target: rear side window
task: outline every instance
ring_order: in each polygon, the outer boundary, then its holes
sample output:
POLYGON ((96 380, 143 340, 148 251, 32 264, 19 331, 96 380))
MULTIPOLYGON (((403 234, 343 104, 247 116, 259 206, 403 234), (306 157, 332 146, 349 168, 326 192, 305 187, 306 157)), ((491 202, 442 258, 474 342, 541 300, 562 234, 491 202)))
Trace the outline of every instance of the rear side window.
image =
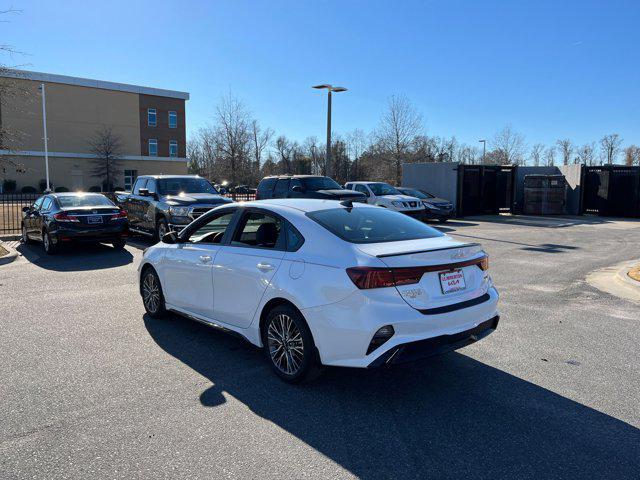
POLYGON ((304 238, 300 232, 292 225, 288 222, 286 222, 287 234, 287 246, 286 251, 297 251, 301 247, 304 242, 304 238))
POLYGON ((52 201, 50 197, 47 197, 44 201, 42 206, 42 210, 44 211, 48 211, 50 210, 52 205, 52 201))
POLYGON ((279 179, 276 184, 273 195, 274 198, 279 198, 286 197, 286 195, 288 191, 289 185, 289 179, 279 179))
POLYGON ((243 217, 231 243, 232 246, 242 246, 246 247, 276 249, 283 250, 283 223, 280 218, 260 212, 247 212, 243 217))
POLYGON ((308 212, 306 215, 340 238, 351 243, 377 243, 440 237, 445 235, 439 231, 403 214, 378 207, 357 207, 352 208, 338 208, 308 212))
POLYGON ((368 189, 363 185, 362 184, 358 184, 356 185, 355 186, 355 190, 359 192, 363 193, 367 196, 370 196, 369 193, 368 189))
POLYGON ((271 198, 274 186, 277 180, 276 178, 267 178, 262 180, 258 186, 257 191, 257 196, 263 199, 266 198, 271 198))

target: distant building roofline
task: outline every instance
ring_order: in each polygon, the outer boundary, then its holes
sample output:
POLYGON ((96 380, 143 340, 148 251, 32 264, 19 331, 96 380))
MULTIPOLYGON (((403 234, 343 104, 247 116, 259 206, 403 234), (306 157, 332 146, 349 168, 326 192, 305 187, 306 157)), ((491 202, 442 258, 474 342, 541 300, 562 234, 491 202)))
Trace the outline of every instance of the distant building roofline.
POLYGON ((0 72, 0 77, 24 79, 29 80, 79 86, 132 93, 150 95, 188 100, 190 96, 188 92, 175 91, 156 88, 91 79, 54 74, 24 70, 8 69, 2 69, 0 72))

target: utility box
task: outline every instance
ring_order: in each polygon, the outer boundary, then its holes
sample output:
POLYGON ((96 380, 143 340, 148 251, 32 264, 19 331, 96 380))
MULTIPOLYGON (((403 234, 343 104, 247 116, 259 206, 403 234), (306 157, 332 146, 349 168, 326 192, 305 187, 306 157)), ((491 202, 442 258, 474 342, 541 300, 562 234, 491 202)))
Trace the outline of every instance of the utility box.
POLYGON ((524 198, 523 213, 530 215, 560 215, 566 213, 566 180, 564 175, 547 175, 531 174, 524 177, 524 198))

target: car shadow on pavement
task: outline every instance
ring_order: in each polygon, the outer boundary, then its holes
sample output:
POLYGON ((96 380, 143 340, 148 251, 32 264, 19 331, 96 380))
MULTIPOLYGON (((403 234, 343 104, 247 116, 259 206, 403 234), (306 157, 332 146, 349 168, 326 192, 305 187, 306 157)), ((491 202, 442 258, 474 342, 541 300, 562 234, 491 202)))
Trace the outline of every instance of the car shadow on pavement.
POLYGON ((360 478, 533 478, 636 478, 640 467, 640 430, 624 422, 459 353, 453 353, 412 366, 378 370, 328 369, 322 377, 311 384, 296 386, 286 385, 272 373, 260 351, 242 340, 177 316, 158 321, 145 316, 145 325, 150 335, 163 350, 211 381, 213 385, 201 394, 200 402, 208 408, 225 403, 224 392, 243 403, 257 415, 272 422, 360 478))
POLYGON ((117 250, 110 245, 102 244, 79 244, 66 246, 53 255, 47 255, 40 244, 20 244, 16 249, 28 261, 44 269, 63 272, 96 270, 119 267, 131 263, 133 259, 133 255, 125 249, 117 250))

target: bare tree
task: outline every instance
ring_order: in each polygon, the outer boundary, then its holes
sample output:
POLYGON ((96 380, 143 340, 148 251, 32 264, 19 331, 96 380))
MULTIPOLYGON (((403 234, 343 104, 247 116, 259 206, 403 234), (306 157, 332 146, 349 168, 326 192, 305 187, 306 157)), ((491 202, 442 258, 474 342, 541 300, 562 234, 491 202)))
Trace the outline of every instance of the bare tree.
POLYGON ((386 110, 382 115, 379 126, 375 134, 379 145, 390 154, 393 164, 395 172, 395 181, 398 186, 401 182, 401 166, 403 161, 408 156, 409 150, 415 138, 422 133, 423 129, 422 115, 411 105, 409 100, 403 96, 390 96, 386 110))
POLYGON ((573 147, 572 143, 570 139, 565 138, 557 141, 556 144, 558 147, 562 156, 563 161, 563 165, 568 165, 570 162, 571 156, 573 152, 573 147))
POLYGON ((530 156, 533 166, 540 166, 543 157, 545 146, 541 143, 537 143, 532 146, 530 156))
POLYGON ((353 163, 352 172, 352 176, 346 180, 353 179, 357 180, 360 178, 358 165, 360 157, 363 153, 367 146, 367 139, 363 130, 356 129, 346 134, 346 140, 349 157, 350 157, 353 163))
POLYGON ((554 146, 550 146, 545 150, 544 155, 545 165, 548 166, 555 166, 555 161, 556 149, 554 146))
POLYGON ((275 147, 279 157, 279 162, 281 165, 285 173, 289 174, 293 173, 292 164, 292 155, 294 146, 285 136, 281 135, 276 140, 275 147))
POLYGON ((624 149, 625 165, 629 166, 640 165, 640 147, 635 145, 631 145, 624 149))
POLYGON ((216 109, 216 125, 215 130, 216 148, 222 155, 224 160, 228 167, 228 176, 233 186, 237 185, 239 178, 246 179, 251 147, 251 135, 249 114, 243 103, 230 93, 222 98, 216 109))
POLYGON ((600 141, 601 149, 602 161, 607 164, 613 164, 617 158, 621 150, 622 143, 623 141, 617 133, 604 135, 600 141))
POLYGON ((591 166, 595 164, 595 154, 596 152, 595 145, 592 141, 591 143, 587 143, 580 147, 576 151, 576 155, 577 163, 581 163, 588 166, 591 166))
POLYGON ((302 147, 305 154, 310 160, 311 166, 311 173, 317 175, 325 175, 326 171, 326 159, 324 146, 319 144, 316 136, 306 137, 302 147))
POLYGON ((514 131, 509 124, 495 135, 491 143, 491 147, 494 151, 495 156, 500 164, 507 165, 514 164, 519 165, 524 163, 524 154, 526 146, 524 140, 524 136, 514 131))
POLYGON ((91 175, 102 180, 103 191, 114 191, 114 183, 121 170, 120 160, 122 153, 122 141, 119 135, 114 133, 111 126, 103 126, 101 129, 97 130, 89 140, 89 149, 96 157, 95 164, 91 175))
POLYGON ((251 131, 252 147, 254 162, 254 164, 251 169, 253 184, 257 184, 260 179, 256 178, 262 163, 263 152, 269 145, 274 133, 270 127, 262 130, 257 120, 253 120, 251 123, 251 131))

